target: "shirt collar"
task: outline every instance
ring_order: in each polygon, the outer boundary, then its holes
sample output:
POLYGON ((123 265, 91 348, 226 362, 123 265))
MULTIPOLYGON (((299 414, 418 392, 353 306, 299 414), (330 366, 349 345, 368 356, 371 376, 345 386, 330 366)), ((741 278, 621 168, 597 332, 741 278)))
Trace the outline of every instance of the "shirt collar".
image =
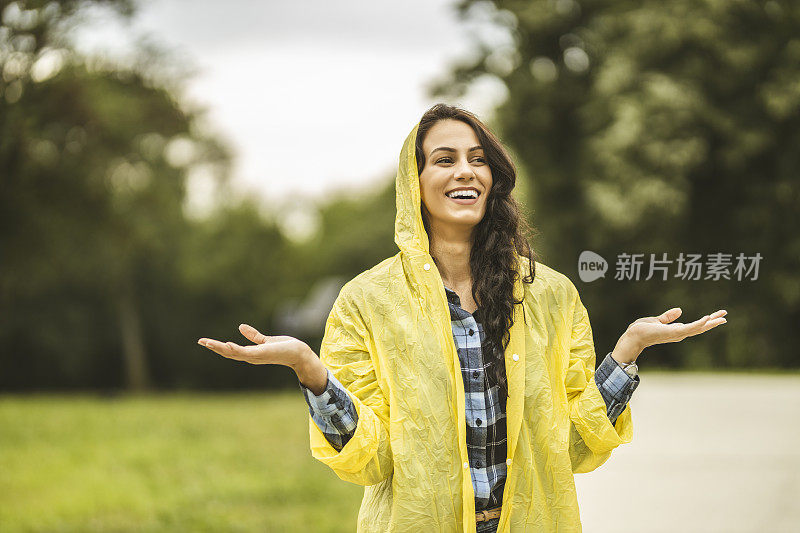
POLYGON ((458 306, 460 306, 460 298, 456 292, 450 289, 446 286, 444 286, 444 287, 448 301, 458 306))
MULTIPOLYGON (((445 292, 449 303, 456 306, 460 309, 464 310, 462 309, 460 303, 460 298, 457 293, 446 286, 444 286, 445 292)), ((481 310, 479 307, 472 315, 477 322, 481 322, 481 310)))

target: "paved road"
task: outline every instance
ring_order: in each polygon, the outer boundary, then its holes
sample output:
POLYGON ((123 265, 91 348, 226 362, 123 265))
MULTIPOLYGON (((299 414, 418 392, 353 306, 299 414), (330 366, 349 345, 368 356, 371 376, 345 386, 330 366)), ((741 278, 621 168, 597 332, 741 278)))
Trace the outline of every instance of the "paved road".
POLYGON ((616 449, 607 463, 595 471, 575 476, 584 533, 689 533, 800 532, 800 376, 728 374, 647 374, 646 370, 641 373, 642 383, 635 392, 631 404, 634 426, 633 441, 616 449))

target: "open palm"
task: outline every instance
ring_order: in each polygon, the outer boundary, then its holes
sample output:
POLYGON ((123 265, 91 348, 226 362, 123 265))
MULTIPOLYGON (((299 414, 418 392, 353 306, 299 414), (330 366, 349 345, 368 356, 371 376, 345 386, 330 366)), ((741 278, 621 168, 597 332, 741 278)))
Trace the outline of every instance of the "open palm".
POLYGON ((673 322, 682 314, 681 308, 673 308, 658 316, 640 318, 629 325, 627 333, 636 339, 641 349, 657 344, 672 342, 678 342, 688 337, 700 334, 727 322, 723 317, 727 314, 727 310, 720 310, 710 315, 705 316, 691 323, 677 323, 673 322))
POLYGON ((265 336, 253 327, 246 324, 241 324, 238 329, 246 338, 256 344, 243 346, 230 341, 226 342, 205 338, 199 339, 197 343, 227 358, 242 361, 253 364, 279 364, 292 367, 299 363, 304 350, 309 349, 307 344, 293 337, 284 335, 276 336, 265 336))

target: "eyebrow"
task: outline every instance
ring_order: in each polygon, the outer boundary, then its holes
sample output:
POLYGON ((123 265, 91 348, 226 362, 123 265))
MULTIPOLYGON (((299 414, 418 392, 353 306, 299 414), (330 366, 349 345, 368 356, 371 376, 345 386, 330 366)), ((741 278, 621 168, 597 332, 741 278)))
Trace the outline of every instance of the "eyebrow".
MULTIPOLYGON (((432 150, 430 154, 431 156, 437 151, 455 152, 457 151, 453 148, 449 147, 438 147, 433 150, 432 150)), ((467 151, 470 152, 477 150, 481 150, 484 148, 481 146, 474 146, 467 151)))

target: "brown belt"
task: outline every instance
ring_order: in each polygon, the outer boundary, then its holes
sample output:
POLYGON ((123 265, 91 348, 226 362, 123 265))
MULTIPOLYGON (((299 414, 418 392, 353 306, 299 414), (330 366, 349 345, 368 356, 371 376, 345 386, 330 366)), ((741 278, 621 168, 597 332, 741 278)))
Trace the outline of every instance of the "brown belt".
POLYGON ((484 510, 476 513, 476 522, 484 521, 500 517, 502 507, 496 507, 496 508, 484 510))

